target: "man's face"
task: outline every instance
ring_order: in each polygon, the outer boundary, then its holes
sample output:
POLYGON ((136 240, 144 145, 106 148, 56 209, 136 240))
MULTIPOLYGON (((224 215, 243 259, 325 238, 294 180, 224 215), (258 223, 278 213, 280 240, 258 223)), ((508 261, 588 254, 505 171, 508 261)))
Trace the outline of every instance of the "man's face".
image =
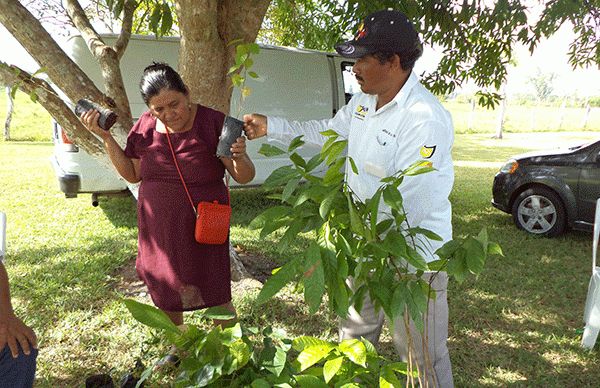
POLYGON ((367 55, 367 56, 357 59, 353 67, 353 71, 364 94, 379 95, 383 94, 390 88, 391 78, 390 80, 391 63, 387 62, 382 65, 373 55, 367 55))

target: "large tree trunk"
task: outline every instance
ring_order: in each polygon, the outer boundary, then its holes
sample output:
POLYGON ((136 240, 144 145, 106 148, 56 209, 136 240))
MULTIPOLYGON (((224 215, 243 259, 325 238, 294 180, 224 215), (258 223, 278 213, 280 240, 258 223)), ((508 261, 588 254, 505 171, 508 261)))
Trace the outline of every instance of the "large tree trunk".
POLYGON ((235 53, 235 45, 230 45, 231 42, 241 39, 245 43, 251 42, 255 40, 271 0, 250 0, 242 2, 238 0, 209 0, 201 2, 194 0, 176 0, 175 5, 180 29, 181 39, 179 55, 179 71, 185 83, 189 86, 192 96, 192 100, 227 114, 229 113, 232 85, 231 80, 227 73, 232 64, 235 53))

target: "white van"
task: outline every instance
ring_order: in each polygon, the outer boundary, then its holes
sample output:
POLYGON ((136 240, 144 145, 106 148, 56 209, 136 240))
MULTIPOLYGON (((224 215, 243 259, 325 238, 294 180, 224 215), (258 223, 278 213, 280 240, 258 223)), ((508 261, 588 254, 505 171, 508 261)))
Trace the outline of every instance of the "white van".
MULTIPOLYGON (((253 94, 243 101, 240 117, 247 113, 259 113, 296 120, 317 120, 331 118, 349 99, 358 86, 351 72, 353 62, 332 53, 261 45, 260 53, 254 57, 253 71, 259 75, 258 79, 248 79, 247 86, 251 88, 253 94)), ((59 126, 53 122, 54 153, 49 157, 57 176, 60 190, 70 199, 81 193, 92 193, 92 204, 97 205, 97 195, 111 195, 128 192, 125 181, 114 171, 102 167, 92 158, 76 146, 70 143, 59 126)), ((133 36, 120 63, 134 121, 148 109, 141 98, 138 85, 144 68, 153 61, 165 62, 177 69, 179 38, 157 38, 145 36, 133 36)), ((256 177, 249 185, 259 186, 277 168, 291 163, 285 156, 268 158, 257 153, 265 139, 248 142, 248 153, 256 167, 256 177)), ((70 56, 92 80, 103 90, 103 81, 99 65, 92 56, 81 37, 71 39, 70 56)), ((239 103, 239 91, 235 89, 232 97, 231 115, 237 114, 239 103)), ((305 157, 312 157, 317 151, 307 149, 298 152, 305 157)), ((113 44, 117 35, 102 35, 107 44, 113 44)), ((237 183, 231 179, 230 183, 234 188, 237 183)))

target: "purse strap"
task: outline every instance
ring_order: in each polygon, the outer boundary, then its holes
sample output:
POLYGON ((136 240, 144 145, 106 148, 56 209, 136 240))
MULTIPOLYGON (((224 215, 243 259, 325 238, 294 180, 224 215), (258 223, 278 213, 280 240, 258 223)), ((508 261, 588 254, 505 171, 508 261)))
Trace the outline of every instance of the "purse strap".
MULTIPOLYGON (((185 189, 187 195, 192 207, 194 214, 198 217, 196 208, 194 204, 182 174, 179 167, 170 138, 168 129, 167 129, 165 125, 165 129, 170 149, 172 153, 175 164, 180 177, 185 189)), ((227 190, 228 196, 229 198, 229 193, 228 182, 227 184, 227 190)))
POLYGON ((167 129, 165 125, 165 129, 168 141, 174 160, 176 167, 182 182, 184 186, 185 190, 190 202, 193 209, 194 215, 195 213, 197 218, 198 216, 196 210, 196 208, 194 204, 183 177, 178 164, 174 151, 170 138, 168 129, 167 129))

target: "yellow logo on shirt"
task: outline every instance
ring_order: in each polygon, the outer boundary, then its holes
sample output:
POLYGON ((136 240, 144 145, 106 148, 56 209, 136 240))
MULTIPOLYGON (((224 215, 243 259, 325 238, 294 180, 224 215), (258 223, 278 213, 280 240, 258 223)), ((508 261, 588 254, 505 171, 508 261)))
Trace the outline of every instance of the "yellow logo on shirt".
POLYGON ((420 155, 424 158, 431 158, 435 151, 436 147, 435 145, 433 146, 423 146, 420 151, 420 155))
POLYGON ((364 120, 368 111, 368 108, 364 106, 360 105, 359 105, 356 110, 354 117, 360 119, 360 120, 364 120))

